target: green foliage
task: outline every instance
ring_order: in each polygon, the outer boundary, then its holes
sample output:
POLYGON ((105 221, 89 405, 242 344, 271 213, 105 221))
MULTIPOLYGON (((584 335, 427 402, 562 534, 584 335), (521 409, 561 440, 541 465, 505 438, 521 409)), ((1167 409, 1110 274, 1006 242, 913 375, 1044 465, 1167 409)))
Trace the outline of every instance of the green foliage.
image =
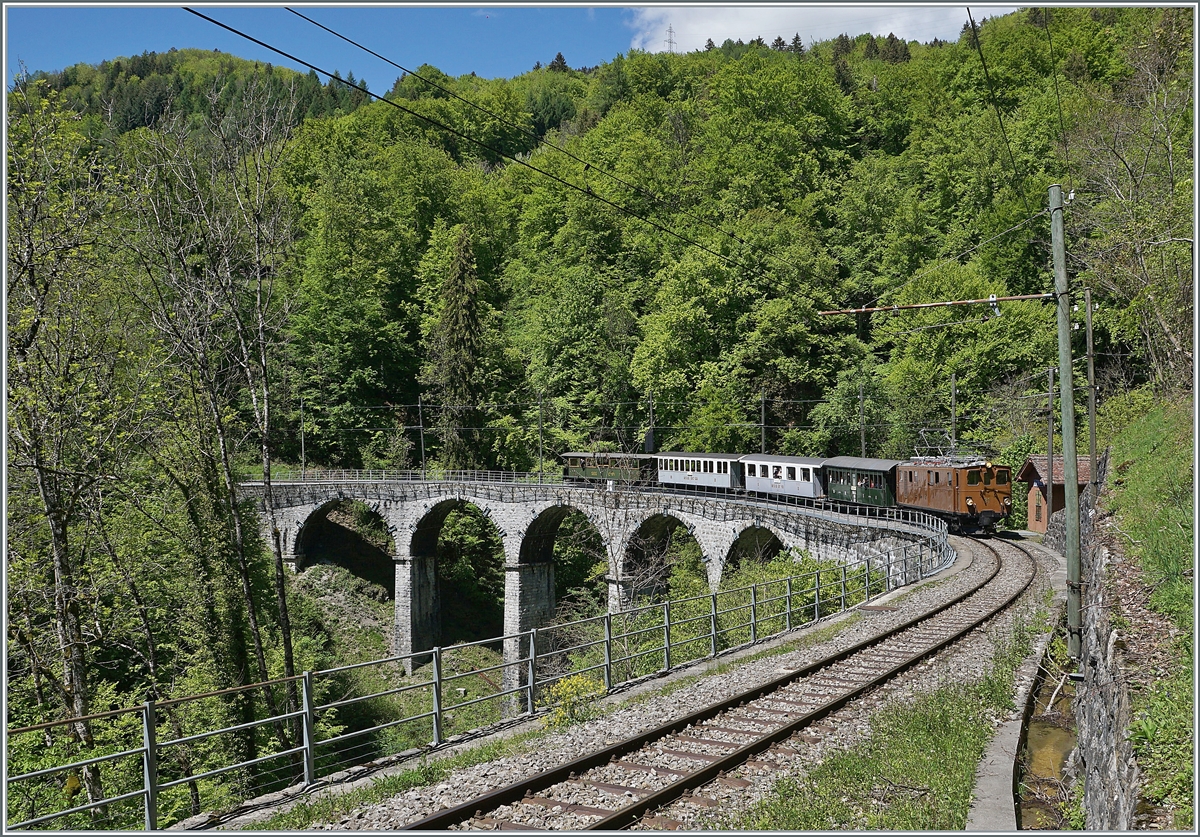
MULTIPOLYGON (((1154 589, 1150 606, 1168 615, 1181 628, 1191 627, 1193 616, 1193 582, 1194 535, 1191 512, 1194 478, 1189 463, 1193 446, 1191 397, 1173 402, 1169 399, 1130 424, 1114 439, 1110 456, 1109 481, 1113 489, 1108 505, 1119 517, 1122 528, 1132 540, 1131 552, 1140 562, 1147 583, 1154 589)), ((1128 405, 1138 399, 1130 398, 1118 405, 1119 414, 1127 414, 1128 405)))
POLYGON ((1145 583, 1151 586, 1150 606, 1168 617, 1187 633, 1168 650, 1173 659, 1169 672, 1149 690, 1134 692, 1131 703, 1135 718, 1128 733, 1144 777, 1145 796, 1154 803, 1172 806, 1175 810, 1176 826, 1187 829, 1194 823, 1194 654, 1191 632, 1194 624, 1194 535, 1191 504, 1194 476, 1189 464, 1193 448, 1193 402, 1191 398, 1164 398, 1147 387, 1106 403, 1103 425, 1113 433, 1110 457, 1108 507, 1116 513, 1122 531, 1130 538, 1129 550, 1140 565, 1145 583))
MULTIPOLYGON (((1183 626, 1191 623, 1191 482, 1185 412, 1151 409, 1190 385, 1193 98, 1190 9, 1032 9, 988 20, 978 33, 993 83, 984 80, 972 35, 924 45, 859 35, 811 45, 730 41, 688 54, 630 52, 585 72, 559 61, 512 79, 452 78, 426 65, 398 80, 388 98, 483 142, 483 148, 351 89, 352 75, 330 81, 199 49, 144 54, 22 79, 8 96, 8 593, 10 722, 29 723, 72 715, 82 695, 101 707, 217 690, 283 671, 283 625, 267 545, 255 543, 251 509, 237 506, 223 469, 245 473, 264 456, 310 467, 479 467, 556 472, 558 453, 582 447, 634 450, 653 417, 660 446, 755 451, 765 423, 768 448, 799 455, 857 454, 864 424, 868 455, 908 456, 920 428, 949 428, 951 372, 957 377, 957 434, 1015 465, 1041 444, 1043 370, 1057 359, 1052 306, 1006 302, 998 319, 973 308, 823 318, 818 311, 1048 290, 1046 185, 1075 182, 1078 195, 1066 212, 1073 269, 1095 292, 1102 442, 1114 440, 1115 505, 1155 588, 1153 602, 1183 626), (283 184, 262 204, 283 231, 266 260, 254 254, 252 227, 225 227, 252 161, 280 161, 283 184), (254 97, 288 107, 293 134, 254 157, 220 156, 208 123, 241 130, 254 97), (246 382, 235 316, 262 302, 270 316, 261 380, 273 381, 269 411, 246 382), (182 163, 192 165, 201 202, 183 202, 182 163), (205 308, 200 276, 236 304, 205 308), (60 628, 66 631, 76 684, 64 683, 60 628), (273 296, 255 300, 255 279, 267 276, 273 296), (1149 380, 1160 389, 1121 392, 1149 380)), ((503 547, 481 514, 447 513, 438 545, 448 639, 499 634, 503 547)), ((838 570, 791 558, 745 560, 722 579, 718 650, 748 641, 746 584, 758 584, 765 622, 777 625, 779 574, 812 575, 841 592, 838 570)), ((298 663, 320 669, 390 648, 382 628, 344 629, 301 583, 291 586, 298 663)), ((608 560, 583 519, 563 521, 555 548, 559 597, 580 617, 606 607, 608 560)), ((661 540, 646 601, 680 600, 679 619, 712 607, 697 545, 679 532, 661 540)), ((277 780, 264 769, 164 795, 164 824, 277 780)), ((178 714, 182 729, 247 721, 268 709, 264 695, 178 714)), ((704 620, 671 626, 676 662, 710 653, 704 620)), ((659 608, 628 616, 630 650, 647 650, 663 629, 659 608)), ((388 703, 330 717, 328 730, 366 727, 410 706, 388 703)), ((825 614, 835 601, 797 581, 793 615, 825 614)), ((230 749, 251 755, 279 742, 276 729, 235 735, 230 749)), ((409 747, 429 729, 371 737, 367 752, 409 747)), ((9 772, 44 763, 35 743, 16 741, 9 772)), ((664 661, 651 652, 620 674, 649 674, 664 661)), ((330 689, 400 683, 379 672, 370 683, 333 682, 330 689)), ((377 523, 360 515, 357 527, 384 545, 377 523)), ((36 791, 60 803, 61 786, 36 791)), ((197 743, 195 764, 214 755, 197 743)), ((849 599, 867 591, 850 579, 849 599)))
POLYGON ((993 733, 992 714, 1012 708, 1013 674, 1031 648, 1035 631, 1027 621, 1019 621, 1012 634, 1002 642, 989 672, 981 682, 951 685, 907 701, 886 706, 872 717, 870 737, 860 745, 832 754, 802 779, 781 781, 766 800, 731 822, 722 822, 723 827, 768 831, 783 830, 963 830, 967 820, 977 763, 993 733))
POLYGON ((588 675, 578 674, 561 678, 543 690, 539 698, 539 706, 552 709, 542 721, 547 729, 560 730, 574 724, 592 719, 595 715, 594 700, 604 694, 604 685, 602 681, 588 675))

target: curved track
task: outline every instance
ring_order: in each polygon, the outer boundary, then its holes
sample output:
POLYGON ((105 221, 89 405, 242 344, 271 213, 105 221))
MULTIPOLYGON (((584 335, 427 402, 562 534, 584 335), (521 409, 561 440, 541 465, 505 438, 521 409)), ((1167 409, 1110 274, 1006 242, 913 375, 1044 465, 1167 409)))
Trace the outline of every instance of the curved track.
POLYGON ((748 691, 608 747, 404 826, 411 830, 469 829, 534 830, 545 827, 523 823, 522 810, 531 807, 556 815, 555 829, 608 830, 628 828, 640 823, 648 827, 676 828, 680 824, 651 814, 680 798, 697 805, 717 804, 697 791, 713 781, 734 784, 746 781, 727 777, 726 773, 773 750, 779 752, 790 739, 843 706, 951 644, 1016 601, 1034 580, 1036 565, 1027 549, 1008 541, 975 541, 990 554, 994 567, 985 579, 965 593, 884 633, 748 691), (991 543, 1003 544, 1013 550, 1006 557, 991 543), (680 761, 695 767, 680 770, 680 761))

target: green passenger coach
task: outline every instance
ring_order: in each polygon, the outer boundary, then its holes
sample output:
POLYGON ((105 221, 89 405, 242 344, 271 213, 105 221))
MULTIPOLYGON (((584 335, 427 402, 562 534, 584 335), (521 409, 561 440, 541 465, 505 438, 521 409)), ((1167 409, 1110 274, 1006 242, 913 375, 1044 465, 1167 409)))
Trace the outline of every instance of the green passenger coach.
POLYGON ((882 507, 896 506, 895 470, 899 461, 842 456, 829 459, 823 462, 826 480, 825 495, 830 500, 882 507))
POLYGON ((616 483, 631 484, 644 482, 651 477, 654 457, 645 455, 602 452, 570 452, 562 454, 565 465, 563 474, 567 481, 612 481, 616 483))

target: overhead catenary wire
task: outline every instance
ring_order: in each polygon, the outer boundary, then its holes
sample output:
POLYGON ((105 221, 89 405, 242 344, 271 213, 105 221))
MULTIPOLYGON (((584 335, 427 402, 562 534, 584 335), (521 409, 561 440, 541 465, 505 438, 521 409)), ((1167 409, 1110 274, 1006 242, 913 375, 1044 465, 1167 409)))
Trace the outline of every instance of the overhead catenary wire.
POLYGON ((1068 136, 1066 131, 1058 79, 1058 72, 1055 52, 1049 25, 1050 9, 1045 7, 1042 11, 1042 25, 1048 40, 1051 64, 1051 69, 1054 85, 1058 117, 1063 146, 1064 162, 1068 178, 1071 178, 1071 168, 1068 145, 1068 136))
POLYGON ((1010 159, 1010 163, 1017 180, 1017 191, 1025 207, 1027 216, 1032 219, 1033 215, 1022 187, 1023 183, 1023 178, 1016 165, 1014 156, 1005 129, 1003 117, 996 99, 994 90, 984 57, 978 31, 968 6, 967 11, 972 30, 973 40, 980 58, 985 80, 988 86, 989 96, 998 119, 1002 138, 1010 159))
POLYGON ((563 154, 590 169, 599 173, 657 203, 668 205, 675 211, 743 245, 748 244, 744 239, 686 210, 677 208, 667 199, 641 186, 629 182, 608 170, 580 157, 566 148, 549 143, 524 127, 503 116, 396 62, 376 52, 368 47, 292 8, 285 6, 286 10, 328 33, 356 47, 430 86, 501 122, 514 128, 539 145, 563 154))
MULTIPOLYGON (((339 83, 362 93, 499 156, 525 167, 585 196, 599 201, 622 213, 638 219, 649 226, 713 256, 732 266, 754 272, 749 266, 658 223, 618 203, 534 165, 518 156, 507 153, 426 115, 370 91, 364 87, 338 78, 339 83)), ((184 10, 221 28, 331 79, 337 78, 333 73, 204 14, 189 7, 183 7, 184 10)))

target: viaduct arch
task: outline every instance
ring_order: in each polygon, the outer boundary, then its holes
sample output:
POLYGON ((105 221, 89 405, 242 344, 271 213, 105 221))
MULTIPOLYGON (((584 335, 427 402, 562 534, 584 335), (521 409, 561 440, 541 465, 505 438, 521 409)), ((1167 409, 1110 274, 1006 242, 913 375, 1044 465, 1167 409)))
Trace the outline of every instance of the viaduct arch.
MULTIPOLYGON (((555 611, 553 547, 559 526, 570 510, 581 512, 599 533, 606 552, 609 610, 618 611, 630 602, 638 542, 647 528, 684 526, 699 544, 711 590, 716 591, 736 543, 749 529, 769 532, 783 548, 806 548, 815 558, 854 563, 888 549, 929 537, 928 528, 890 520, 868 520, 828 511, 748 501, 743 498, 671 494, 633 489, 551 484, 394 480, 310 480, 272 484, 275 525, 286 562, 293 570, 303 567, 311 528, 337 501, 359 500, 382 518, 394 543, 395 609, 393 648, 397 655, 415 654, 437 645, 438 611, 435 551, 441 526, 450 510, 467 502, 476 506, 494 523, 503 543, 505 569, 504 634, 520 634, 549 620, 555 611)), ((242 497, 256 500, 264 537, 272 537, 261 483, 243 483, 238 487, 242 497)), ((505 657, 518 658, 519 647, 505 648, 505 657)))

